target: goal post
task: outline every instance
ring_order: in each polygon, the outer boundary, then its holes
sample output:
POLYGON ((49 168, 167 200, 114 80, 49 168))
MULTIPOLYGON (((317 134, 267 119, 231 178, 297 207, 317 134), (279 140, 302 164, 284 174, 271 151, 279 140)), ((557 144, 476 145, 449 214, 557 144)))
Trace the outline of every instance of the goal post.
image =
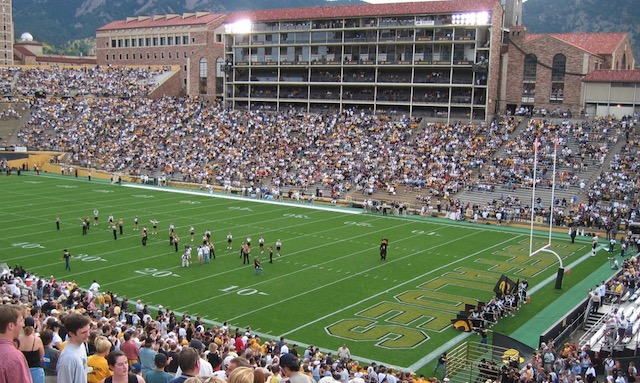
POLYGON ((552 240, 554 215, 557 159, 558 138, 556 134, 554 138, 553 167, 551 189, 551 200, 549 204, 550 208, 548 235, 548 242, 541 247, 535 250, 533 249, 534 243, 534 229, 536 202, 537 171, 538 159, 538 155, 540 151, 540 141, 537 137, 534 143, 534 154, 533 173, 532 186, 530 227, 529 248, 529 257, 544 252, 550 253, 556 256, 559 262, 559 267, 557 273, 555 287, 557 289, 561 289, 564 272, 563 262, 561 256, 554 251, 550 249, 552 240))

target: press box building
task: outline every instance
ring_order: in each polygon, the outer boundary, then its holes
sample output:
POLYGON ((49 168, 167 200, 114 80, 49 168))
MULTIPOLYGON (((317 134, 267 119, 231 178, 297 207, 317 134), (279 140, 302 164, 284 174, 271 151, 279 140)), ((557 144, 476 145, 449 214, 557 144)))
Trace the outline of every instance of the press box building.
POLYGON ((499 80, 499 65, 503 26, 503 7, 498 0, 452 0, 389 4, 371 4, 239 12, 226 15, 223 36, 225 60, 225 99, 230 108, 252 110, 262 109, 280 111, 294 108, 301 111, 337 112, 344 109, 361 110, 370 113, 486 120, 495 114, 499 80))

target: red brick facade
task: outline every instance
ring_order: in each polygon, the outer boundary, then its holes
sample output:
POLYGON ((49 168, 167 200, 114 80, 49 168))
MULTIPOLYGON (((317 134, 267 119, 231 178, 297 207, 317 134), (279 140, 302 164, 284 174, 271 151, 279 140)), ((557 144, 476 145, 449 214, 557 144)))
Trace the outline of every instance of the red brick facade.
POLYGON ((116 66, 135 65, 163 65, 178 66, 180 69, 177 74, 179 81, 171 81, 162 87, 170 95, 178 95, 201 96, 208 99, 213 99, 223 91, 216 86, 216 61, 223 62, 223 44, 216 43, 215 28, 219 26, 222 19, 220 15, 203 14, 198 16, 188 14, 183 16, 169 15, 158 19, 146 18, 132 19, 117 21, 98 29, 96 36, 97 58, 98 65, 112 65, 116 66), (200 82, 200 62, 206 58, 206 81, 200 82))
POLYGON ((597 69, 628 69, 635 65, 628 34, 574 34, 558 35, 550 34, 527 36, 526 27, 512 27, 507 51, 502 58, 506 66, 506 75, 503 79, 505 92, 499 106, 502 111, 523 106, 539 109, 543 108, 549 111, 559 110, 563 112, 569 110, 575 115, 583 111, 582 78, 597 69), (525 76, 525 58, 528 54, 535 58, 535 75, 533 76, 529 65, 529 76, 525 76), (558 63, 564 57, 565 66, 564 73, 558 63), (556 69, 554 77, 554 58, 556 61, 556 69))

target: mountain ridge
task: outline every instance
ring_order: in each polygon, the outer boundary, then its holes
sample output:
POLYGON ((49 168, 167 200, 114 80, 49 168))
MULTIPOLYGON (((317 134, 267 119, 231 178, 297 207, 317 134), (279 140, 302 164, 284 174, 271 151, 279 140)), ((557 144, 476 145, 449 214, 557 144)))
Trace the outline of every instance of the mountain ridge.
POLYGON ((529 0, 524 3, 523 16, 523 22, 529 33, 585 33, 608 32, 626 32, 630 34, 632 44, 635 57, 639 57, 640 51, 640 24, 636 20, 637 15, 640 14, 640 1, 634 0, 615 0, 615 6, 604 6, 601 0, 529 0))
MULTIPOLYGON (((60 47, 67 46, 75 41, 86 39, 94 39, 96 29, 113 21, 132 16, 173 13, 181 14, 186 12, 205 11, 216 13, 224 13, 252 9, 288 8, 333 5, 362 4, 362 0, 156 0, 65 0, 65 6, 59 6, 59 0, 14 0, 13 5, 15 31, 17 39, 23 32, 30 32, 37 41, 60 47)), ((618 32, 626 32, 630 33, 636 58, 640 52, 640 23, 636 22, 635 16, 640 14, 640 0, 616 0, 616 6, 605 7, 600 0, 529 0, 524 3, 523 22, 530 33, 618 32)))
POLYGON ((16 38, 25 32, 31 33, 36 41, 62 47, 74 41, 89 38, 95 38, 96 29, 113 21, 125 19, 132 16, 174 13, 179 14, 198 11, 206 11, 214 13, 224 13, 252 9, 264 9, 306 7, 325 5, 329 4, 334 5, 361 4, 360 0, 253 0, 96 0, 65 0, 65 6, 61 7, 58 0, 13 0, 13 16, 16 38))

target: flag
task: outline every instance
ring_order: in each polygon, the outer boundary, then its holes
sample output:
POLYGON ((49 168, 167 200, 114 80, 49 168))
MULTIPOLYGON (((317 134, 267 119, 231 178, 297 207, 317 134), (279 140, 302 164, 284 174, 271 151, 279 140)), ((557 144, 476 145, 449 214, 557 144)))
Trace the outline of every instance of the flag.
POLYGON ((513 292, 517 287, 517 284, 509 278, 503 274, 499 279, 495 286, 493 290, 496 294, 509 294, 513 292))
POLYGON ((466 332, 470 332, 473 330, 473 326, 472 322, 468 319, 451 319, 452 326, 457 330, 460 331, 466 332))
POLYGON ((516 361, 521 364, 525 361, 531 360, 532 356, 536 349, 515 339, 494 331, 492 341, 494 347, 495 345, 493 359, 498 360, 502 360, 504 364, 516 361), (505 351, 498 351, 503 350, 505 351))

